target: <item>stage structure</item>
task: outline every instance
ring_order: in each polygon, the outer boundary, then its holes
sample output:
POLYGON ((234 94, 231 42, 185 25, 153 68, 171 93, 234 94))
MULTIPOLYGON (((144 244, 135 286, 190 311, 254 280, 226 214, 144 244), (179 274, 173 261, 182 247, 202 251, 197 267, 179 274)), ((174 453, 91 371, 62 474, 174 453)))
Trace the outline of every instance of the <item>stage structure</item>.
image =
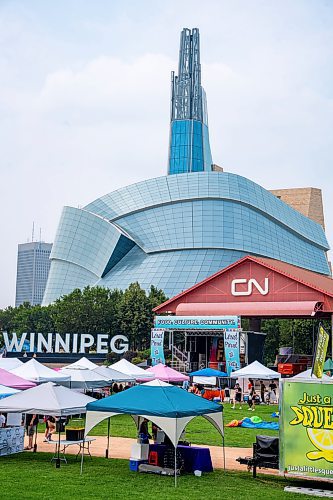
POLYGON ((229 374, 233 371, 239 369, 241 365, 250 363, 255 360, 262 361, 265 333, 242 331, 240 316, 205 316, 201 317, 193 316, 155 316, 154 321, 154 332, 159 330, 167 333, 169 348, 172 354, 172 365, 181 370, 188 372, 207 367, 219 369, 229 374))

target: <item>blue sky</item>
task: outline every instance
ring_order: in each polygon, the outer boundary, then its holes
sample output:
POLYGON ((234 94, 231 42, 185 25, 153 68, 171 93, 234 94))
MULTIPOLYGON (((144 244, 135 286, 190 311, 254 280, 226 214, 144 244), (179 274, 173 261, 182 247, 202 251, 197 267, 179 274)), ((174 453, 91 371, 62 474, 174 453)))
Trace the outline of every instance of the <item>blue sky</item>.
POLYGON ((332 180, 333 126, 333 3, 329 1, 268 0, 148 1, 57 0, 57 2, 0 0, 0 116, 2 200, 0 225, 2 240, 0 307, 14 304, 17 245, 31 238, 32 221, 38 238, 40 226, 44 241, 53 241, 63 205, 81 206, 120 186, 166 173, 169 116, 170 72, 176 70, 180 32, 183 27, 199 27, 201 35, 202 82, 207 93, 211 144, 213 160, 227 170, 248 177, 267 188, 302 187, 314 186, 323 189, 323 194, 328 238, 333 243, 333 185, 332 180))

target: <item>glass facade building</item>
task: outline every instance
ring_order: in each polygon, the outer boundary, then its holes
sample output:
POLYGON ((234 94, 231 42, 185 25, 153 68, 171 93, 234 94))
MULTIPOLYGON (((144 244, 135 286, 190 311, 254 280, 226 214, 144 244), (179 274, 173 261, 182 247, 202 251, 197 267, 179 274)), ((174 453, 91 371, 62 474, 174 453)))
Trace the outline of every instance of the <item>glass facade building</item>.
POLYGON ((212 171, 204 91, 200 82, 199 37, 198 30, 182 30, 179 77, 173 77, 170 143, 168 175, 133 184, 109 193, 81 208, 64 207, 51 254, 51 267, 43 301, 44 306, 77 288, 82 288, 88 285, 124 289, 137 280, 145 290, 153 285, 164 290, 169 298, 195 284, 246 255, 254 255, 272 258, 323 274, 330 274, 326 253, 329 248, 322 226, 295 210, 262 187, 248 179, 232 173, 212 171))
POLYGON ((48 277, 50 266, 50 255, 52 247, 52 244, 40 242, 32 242, 18 245, 17 269, 16 292, 15 308, 17 307, 25 302, 28 302, 32 305, 37 305, 42 303, 44 293, 48 277))

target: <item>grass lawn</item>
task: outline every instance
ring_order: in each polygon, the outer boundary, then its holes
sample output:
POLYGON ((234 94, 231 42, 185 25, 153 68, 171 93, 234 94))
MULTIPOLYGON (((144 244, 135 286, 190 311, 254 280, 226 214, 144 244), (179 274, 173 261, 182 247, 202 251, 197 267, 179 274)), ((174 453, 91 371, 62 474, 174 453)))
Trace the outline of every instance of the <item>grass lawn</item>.
MULTIPOLYGON (((202 417, 197 417, 189 423, 186 429, 186 439, 194 444, 221 445, 221 438, 217 430, 206 420, 202 417)), ((273 435, 278 435, 278 431, 238 428, 231 428, 225 427, 225 446, 236 447, 252 447, 256 434, 273 435)), ((267 406, 263 405, 256 406, 256 412, 251 412, 247 410, 247 405, 243 406, 242 410, 237 409, 233 410, 229 404, 224 404, 224 420, 225 424, 234 419, 240 420, 245 417, 251 417, 254 415, 260 416, 264 421, 278 421, 270 416, 273 412, 278 411, 278 407, 274 405, 267 406)), ((136 428, 133 419, 129 416, 123 415, 117 416, 111 418, 111 433, 114 436, 129 437, 136 438, 136 428)), ((107 435, 107 419, 96 426, 90 433, 90 435, 107 435)))
MULTIPOLYGON (((70 457, 67 465, 62 464, 60 469, 56 469, 54 465, 50 463, 51 454, 27 452, 6 457, 0 457, 0 485, 1 499, 8 500, 27 499, 40 500, 48 500, 125 499, 145 500, 154 499, 200 500, 204 499, 251 500, 255 498, 300 500, 300 495, 283 492, 284 486, 289 485, 316 486, 311 483, 288 480, 278 477, 263 475, 259 473, 259 478, 253 479, 251 473, 217 471, 198 477, 191 475, 181 476, 178 480, 178 488, 174 488, 173 478, 147 474, 141 474, 129 471, 128 461, 112 459, 108 460, 101 458, 85 459, 84 472, 80 477, 80 463, 75 461, 74 457, 70 457)), ((302 500, 313 498, 302 494, 302 500)))

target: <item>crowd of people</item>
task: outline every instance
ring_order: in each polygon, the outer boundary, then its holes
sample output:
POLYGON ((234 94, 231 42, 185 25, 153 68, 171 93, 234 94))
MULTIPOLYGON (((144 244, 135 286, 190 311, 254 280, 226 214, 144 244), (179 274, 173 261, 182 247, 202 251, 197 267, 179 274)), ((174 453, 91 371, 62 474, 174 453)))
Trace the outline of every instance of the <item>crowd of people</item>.
POLYGON ((278 401, 277 389, 278 387, 275 380, 270 381, 267 386, 263 380, 258 381, 257 388, 253 379, 249 379, 246 390, 237 382, 232 389, 228 384, 224 384, 223 388, 214 390, 205 388, 204 386, 199 384, 183 385, 183 388, 194 394, 210 399, 220 400, 231 403, 233 410, 237 405, 241 409, 244 404, 248 404, 248 410, 255 411, 255 404, 276 404, 278 401))

